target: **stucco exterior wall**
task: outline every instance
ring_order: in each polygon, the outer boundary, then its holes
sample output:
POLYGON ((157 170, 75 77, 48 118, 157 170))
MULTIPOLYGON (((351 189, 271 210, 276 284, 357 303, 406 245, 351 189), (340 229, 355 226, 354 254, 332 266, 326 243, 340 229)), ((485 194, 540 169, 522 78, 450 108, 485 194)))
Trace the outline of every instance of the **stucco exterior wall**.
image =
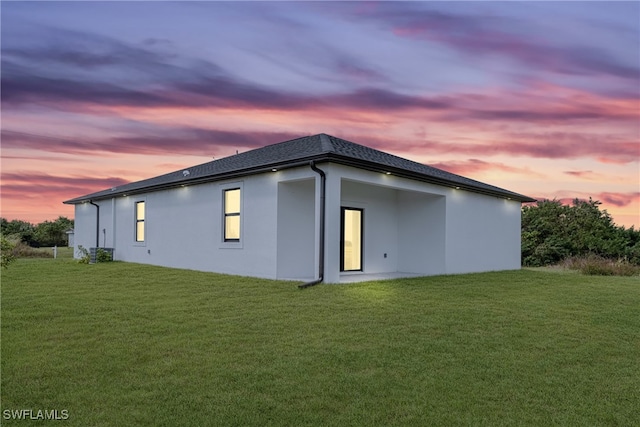
MULTIPOLYGON (((277 278, 277 258, 278 182, 293 178, 315 179, 315 174, 310 169, 285 171, 245 177, 235 180, 209 183, 95 202, 100 205, 100 247, 105 247, 102 229, 106 229, 106 247, 115 247, 114 258, 123 261, 258 277, 277 278), (241 238, 239 243, 223 241, 223 190, 231 188, 241 188, 241 238), (145 242, 135 242, 135 202, 145 201, 145 242)), ((77 242, 88 248, 95 247, 96 208, 89 203, 76 205, 77 242)), ((302 237, 314 239, 314 219, 307 223, 312 228, 302 237)), ((312 276, 314 264, 308 263, 302 266, 309 269, 307 277, 312 276)), ((313 201, 315 188, 312 184, 309 200, 313 201)), ((310 214, 315 214, 313 203, 310 214)))
POLYGON ((520 202, 455 190, 447 199, 446 247, 447 273, 461 273, 483 271, 520 269, 521 264, 521 225, 520 202))
POLYGON ((397 271, 398 261, 398 223, 397 196, 396 191, 388 187, 372 186, 359 182, 347 180, 343 180, 341 184, 341 206, 346 207, 363 209, 364 232, 363 265, 367 273, 377 273, 397 271))
MULTIPOLYGON (((363 170, 336 164, 322 165, 327 173, 328 199, 332 203, 328 203, 327 240, 325 270, 325 281, 329 283, 340 283, 340 207, 364 208, 364 245, 363 273, 368 274, 403 272, 422 274, 439 274, 444 272, 444 229, 445 213, 443 200, 435 207, 438 199, 444 199, 447 189, 441 187, 382 173, 363 170), (430 221, 428 215, 435 215, 430 221)), ((358 275, 350 272, 341 274, 358 275)))
POLYGON ((330 283, 340 281, 339 237, 340 233, 339 206, 351 206, 365 209, 364 273, 402 272, 429 275, 516 269, 520 269, 520 202, 459 190, 377 172, 368 171, 335 164, 324 166, 332 179, 329 191, 333 196, 333 205, 329 209, 334 220, 328 222, 327 233, 329 244, 325 269, 328 273, 326 279, 330 283), (379 256, 388 253, 388 259, 381 261, 379 256))
POLYGON ((96 246, 96 214, 97 208, 89 203, 75 205, 74 224, 75 244, 74 257, 78 258, 80 257, 79 246, 88 249, 96 246))
POLYGON ((444 274, 446 270, 445 241, 446 209, 445 197, 440 195, 426 194, 413 191, 399 191, 398 200, 399 247, 399 254, 398 271, 403 272, 429 275, 444 274))
POLYGON ((314 280, 317 269, 316 220, 316 181, 313 177, 300 180, 278 182, 277 242, 277 277, 281 279, 295 279, 303 281, 309 281, 314 280))
MULTIPOLYGON (((274 172, 100 201, 99 247, 113 247, 116 260, 258 277, 309 280, 317 278, 319 249, 320 177, 307 166, 274 172), (223 190, 241 188, 241 242, 223 242, 223 190), (138 200, 146 202, 145 242, 135 242, 135 204, 138 200)), ((325 283, 340 282, 340 206, 364 209, 364 245, 363 272, 367 274, 402 272, 428 275, 520 268, 520 203, 376 172, 330 163, 318 164, 326 173, 325 283)), ((87 203, 76 205, 75 222, 76 246, 96 247, 96 207, 87 203)))

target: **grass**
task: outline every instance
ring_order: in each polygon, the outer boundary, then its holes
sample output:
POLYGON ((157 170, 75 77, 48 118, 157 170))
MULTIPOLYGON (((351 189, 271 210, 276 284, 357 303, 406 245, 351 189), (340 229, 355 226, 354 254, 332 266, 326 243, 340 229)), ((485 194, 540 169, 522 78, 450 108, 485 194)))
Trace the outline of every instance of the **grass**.
MULTIPOLYGON (((85 266, 65 259, 22 259, 2 273, 2 308, 1 409, 67 410, 70 418, 50 424, 81 426, 187 426, 216 425, 243 426, 294 425, 298 426, 393 425, 640 425, 640 282, 632 277, 601 277, 531 270, 411 279, 344 285, 322 285, 302 291, 292 283, 229 276, 117 262, 85 266)), ((25 421, 3 419, 3 425, 25 425, 25 421)))
MULTIPOLYGON (((15 247, 12 252, 15 258, 53 258, 54 254, 53 247, 46 247, 34 248, 29 246, 23 242, 14 242, 15 247)), ((74 247, 61 246, 56 248, 56 258, 64 258, 69 259, 73 258, 74 247)))

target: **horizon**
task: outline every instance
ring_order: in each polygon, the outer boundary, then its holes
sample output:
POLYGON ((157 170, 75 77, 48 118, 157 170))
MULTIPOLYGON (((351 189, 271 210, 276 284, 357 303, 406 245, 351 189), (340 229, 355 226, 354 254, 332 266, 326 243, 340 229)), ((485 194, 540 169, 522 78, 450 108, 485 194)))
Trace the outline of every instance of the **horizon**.
POLYGON ((540 200, 598 200, 617 226, 640 227, 640 21, 640 2, 607 2, 448 2, 235 2, 1 2, 2 67, 2 217, 36 223, 61 217, 74 218, 73 208, 62 201, 123 184, 157 176, 263 146, 311 134, 325 133, 540 200))

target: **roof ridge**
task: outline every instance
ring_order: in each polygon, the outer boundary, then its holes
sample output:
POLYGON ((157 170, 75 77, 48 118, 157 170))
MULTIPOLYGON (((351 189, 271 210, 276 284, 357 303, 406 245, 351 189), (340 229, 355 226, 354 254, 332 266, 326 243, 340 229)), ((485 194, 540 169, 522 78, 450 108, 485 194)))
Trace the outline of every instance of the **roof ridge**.
POLYGON ((513 196, 522 201, 534 200, 504 189, 443 170, 430 165, 401 157, 375 148, 323 133, 300 137, 248 150, 244 152, 184 168, 158 176, 129 183, 66 201, 64 203, 78 203, 95 198, 107 198, 126 194, 139 193, 149 189, 153 191, 192 182, 212 181, 240 175, 258 173, 263 170, 272 170, 275 166, 279 169, 283 166, 298 164, 303 160, 318 159, 325 161, 345 161, 358 167, 375 167, 375 170, 397 171, 410 178, 425 179, 450 186, 460 185, 481 192, 487 192, 509 197, 513 196))
POLYGON ((321 133, 316 136, 319 136, 320 140, 320 147, 322 152, 335 152, 336 150, 331 140, 331 138, 336 138, 325 133, 321 133))

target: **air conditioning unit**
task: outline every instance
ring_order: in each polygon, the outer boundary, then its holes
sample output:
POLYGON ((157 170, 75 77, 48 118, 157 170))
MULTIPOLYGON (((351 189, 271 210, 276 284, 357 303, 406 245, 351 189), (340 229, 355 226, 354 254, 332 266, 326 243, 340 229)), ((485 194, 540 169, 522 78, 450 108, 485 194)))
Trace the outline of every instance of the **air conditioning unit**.
POLYGON ((98 262, 98 255, 99 251, 102 251, 109 255, 109 260, 113 260, 113 258, 114 248, 90 248, 89 252, 90 258, 89 263, 92 264, 98 262))

